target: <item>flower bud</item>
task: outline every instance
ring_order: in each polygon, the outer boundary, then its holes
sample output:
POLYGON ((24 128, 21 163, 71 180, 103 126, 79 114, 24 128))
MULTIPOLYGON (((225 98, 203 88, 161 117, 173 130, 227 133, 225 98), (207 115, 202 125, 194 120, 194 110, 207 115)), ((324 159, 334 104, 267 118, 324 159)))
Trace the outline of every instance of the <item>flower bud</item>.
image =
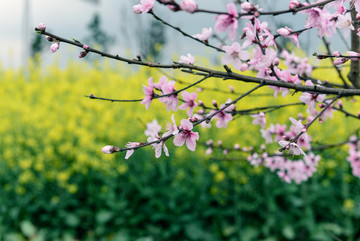
POLYGON ((180 8, 184 11, 191 13, 194 13, 197 9, 198 8, 196 2, 193 0, 184 0, 184 1, 180 3, 180 8))
POLYGON ((57 41, 53 43, 50 47, 51 52, 54 53, 59 49, 59 45, 60 43, 61 42, 57 41))
POLYGON ((240 145, 238 144, 234 144, 234 149, 236 150, 240 150, 240 145))
POLYGON ((212 105, 216 108, 218 108, 218 104, 217 104, 216 100, 212 100, 212 105))
POLYGON ((342 54, 338 51, 334 51, 333 53, 334 57, 338 57, 342 54))
POLYGON ((198 121, 199 120, 195 117, 191 117, 189 120, 190 120, 190 122, 194 123, 198 121))
POLYGON ((45 39, 49 41, 49 42, 53 42, 55 39, 49 36, 45 36, 45 39))
POLYGON ((348 61, 348 58, 338 58, 333 61, 334 65, 339 65, 343 64, 348 61))
POLYGON ((89 46, 87 45, 83 45, 83 49, 85 50, 89 50, 89 46))
POLYGON ((89 52, 85 51, 81 51, 79 54, 79 58, 84 58, 87 54, 89 52))
POLYGON ((41 23, 38 25, 38 29, 41 31, 45 31, 46 27, 45 24, 41 23))
POLYGON ((101 150, 103 153, 107 154, 111 154, 115 152, 117 152, 121 149, 120 148, 112 146, 113 145, 106 145, 108 146, 104 146, 101 150))
POLYGON ((291 0, 293 1, 290 1, 289 5, 289 9, 293 10, 294 9, 300 7, 301 3, 300 5, 299 1, 295 0, 291 0))

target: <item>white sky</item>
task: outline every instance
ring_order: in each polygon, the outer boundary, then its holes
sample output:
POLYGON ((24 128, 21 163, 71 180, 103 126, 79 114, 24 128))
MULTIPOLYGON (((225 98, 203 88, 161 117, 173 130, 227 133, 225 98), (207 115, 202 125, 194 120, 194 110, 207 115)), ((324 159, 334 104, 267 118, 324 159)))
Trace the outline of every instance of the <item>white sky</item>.
MULTIPOLYGON (((141 19, 144 23, 153 17, 146 15, 135 15, 132 11, 132 5, 136 4, 141 0, 99 0, 98 4, 90 3, 89 1, 83 0, 0 0, 0 63, 6 67, 19 67, 23 62, 23 51, 24 41, 26 37, 24 27, 27 26, 27 34, 31 40, 35 33, 33 29, 41 22, 45 23, 48 31, 67 38, 75 38, 80 40, 89 34, 86 27, 92 18, 95 12, 99 12, 101 19, 103 28, 110 34, 116 37, 116 45, 109 52, 123 54, 128 53, 129 50, 136 55, 139 51, 133 43, 122 30, 127 29, 129 33, 133 33, 141 22, 137 19, 141 19), (29 21, 25 25, 24 20, 26 15, 24 9, 26 1, 29 3, 29 21)), ((214 27, 214 15, 200 14, 191 14, 180 12, 176 13, 172 13, 162 6, 157 6, 156 11, 159 15, 173 24, 180 27, 191 34, 199 33, 203 27, 214 27)), ((167 58, 171 58, 174 52, 181 55, 188 53, 201 54, 210 52, 205 47, 200 44, 194 43, 180 34, 172 30, 168 30, 168 37, 167 58)), ((300 29, 304 24, 304 16, 286 14, 285 16, 276 18, 276 20, 295 29, 300 29)), ((199 7, 205 9, 218 10, 223 11, 228 0, 197 0, 199 7)), ((62 58, 77 57, 77 53, 62 50, 64 45, 62 44, 60 53, 51 54, 50 52, 43 54, 45 61, 50 61, 54 58, 62 58)), ((270 7, 274 10, 287 9, 288 0, 262 0, 272 4, 262 5, 264 9, 270 7)), ((318 43, 312 43, 311 48, 318 49, 318 43)), ((301 35, 301 40, 306 43, 307 37, 301 35)))

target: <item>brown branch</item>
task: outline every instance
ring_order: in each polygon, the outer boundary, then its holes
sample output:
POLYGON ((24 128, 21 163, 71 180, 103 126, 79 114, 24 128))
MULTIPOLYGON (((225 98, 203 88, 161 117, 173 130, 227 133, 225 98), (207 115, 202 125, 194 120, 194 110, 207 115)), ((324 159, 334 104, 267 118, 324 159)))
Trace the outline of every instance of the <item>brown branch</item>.
MULTIPOLYGON (((230 79, 250 83, 254 83, 261 84, 266 86, 270 86, 281 87, 295 90, 295 91, 316 93, 323 94, 332 94, 336 95, 340 94, 343 96, 351 96, 360 95, 360 89, 338 89, 316 85, 312 86, 302 85, 281 81, 260 78, 239 74, 232 72, 228 72, 220 71, 199 66, 179 63, 169 64, 164 64, 147 62, 139 60, 125 58, 118 55, 114 55, 89 47, 87 51, 112 59, 113 59, 130 64, 133 64, 152 68, 175 69, 190 70, 191 73, 195 73, 192 71, 198 71, 198 73, 204 73, 203 75, 209 74, 211 77, 225 79, 230 79)), ((34 30, 42 32, 40 33, 54 38, 58 41, 67 43, 78 47, 83 48, 83 44, 78 41, 69 40, 45 31, 41 31, 37 28, 34 30)))

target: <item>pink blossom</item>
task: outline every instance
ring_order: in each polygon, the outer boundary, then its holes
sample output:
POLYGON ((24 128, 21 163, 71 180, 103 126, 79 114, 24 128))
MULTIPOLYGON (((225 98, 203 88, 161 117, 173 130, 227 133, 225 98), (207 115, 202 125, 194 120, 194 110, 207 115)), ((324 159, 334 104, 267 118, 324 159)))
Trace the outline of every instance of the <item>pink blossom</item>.
POLYGON ((279 141, 279 145, 285 148, 285 150, 286 150, 290 151, 288 152, 294 155, 298 155, 303 154, 301 155, 306 155, 304 151, 295 143, 293 142, 283 141, 279 141))
MULTIPOLYGON (((217 113, 214 117, 217 121, 216 124, 217 128, 223 128, 227 127, 227 123, 231 121, 233 119, 231 113, 226 113, 233 111, 235 108, 234 104, 230 105, 223 110, 217 113)), ((223 104, 220 106, 220 110, 221 109, 227 105, 229 104, 223 104)), ((214 110, 209 113, 210 115, 216 112, 218 112, 214 110)), ((227 103, 230 103, 231 101, 232 100, 228 99, 227 103)))
POLYGON ((293 74, 297 74, 300 76, 304 75, 305 74, 310 77, 313 70, 313 69, 312 65, 308 63, 308 59, 306 58, 301 58, 297 56, 296 57, 294 53, 290 53, 284 49, 281 54, 281 58, 282 57, 285 59, 284 62, 287 66, 289 71, 293 74))
MULTIPOLYGON (((155 157, 158 158, 161 156, 161 153, 163 149, 165 154, 167 156, 169 156, 169 153, 167 148, 164 142, 164 141, 159 142, 161 143, 155 143, 151 144, 155 151, 155 157)), ((158 140, 161 138, 157 137, 148 137, 147 141, 149 142, 153 142, 158 140)))
POLYGON ((242 66, 242 61, 245 61, 249 59, 250 57, 250 53, 240 49, 242 49, 239 43, 238 42, 234 42, 231 46, 223 46, 223 50, 226 52, 225 56, 223 56, 222 60, 222 64, 224 65, 229 64, 233 64, 235 69, 240 70, 241 70, 242 66))
POLYGON ((337 16, 337 20, 336 25, 337 28, 345 30, 344 31, 344 36, 346 37, 350 36, 349 35, 350 30, 354 31, 355 29, 353 25, 353 21, 352 21, 350 13, 346 13, 345 15, 341 15, 341 14, 337 16))
POLYGON ((180 3, 180 8, 185 11, 191 13, 195 12, 197 9, 197 5, 195 1, 193 0, 184 0, 184 1, 180 3))
POLYGON ((195 60, 194 56, 193 56, 189 53, 185 56, 180 56, 179 63, 187 64, 189 65, 193 65, 195 60))
POLYGON ((185 119, 181 120, 181 132, 178 133, 174 138, 174 145, 177 146, 182 146, 186 141, 186 145, 189 150, 194 151, 195 151, 196 147, 196 140, 200 139, 199 138, 199 136, 197 132, 193 132, 192 129, 193 129, 193 125, 188 119, 185 119))
POLYGON ((38 26, 38 29, 41 31, 45 31, 46 27, 44 23, 40 23, 38 26))
POLYGON ((176 92, 175 87, 174 88, 175 81, 169 81, 166 83, 161 85, 162 96, 163 95, 168 95, 168 96, 160 98, 160 100, 161 102, 166 104, 167 109, 169 112, 171 108, 173 111, 177 111, 178 99, 178 94, 173 92, 176 92))
POLYGON ((143 14, 148 12, 151 11, 155 3, 155 0, 141 0, 141 4, 140 4, 133 6, 133 9, 134 13, 138 14, 142 13, 143 14))
POLYGON ((266 122, 266 118, 264 113, 262 112, 258 113, 260 114, 256 114, 250 115, 254 118, 255 118, 252 123, 255 125, 259 124, 262 127, 260 128, 265 128, 266 122))
POLYGON ((202 41, 208 41, 209 38, 212 34, 212 28, 203 28, 201 33, 199 34, 197 34, 193 35, 193 37, 198 39, 202 41))
POLYGON ((152 100, 155 96, 155 94, 153 90, 153 80, 151 76, 148 80, 148 87, 144 85, 143 91, 145 95, 145 97, 142 101, 141 104, 145 104, 146 109, 148 110, 149 107, 152 101, 152 100))
POLYGON ((275 136, 276 134, 274 141, 276 142, 282 139, 285 134, 285 133, 287 126, 285 125, 276 124, 275 129, 275 136))
POLYGON ((168 123, 166 128, 167 130, 168 131, 164 133, 163 136, 164 137, 171 135, 175 135, 179 133, 179 130, 176 124, 175 118, 173 113, 171 117, 172 123, 168 123))
MULTIPOLYGON (((128 144, 126 144, 126 148, 134 148, 140 145, 140 143, 134 142, 128 142, 128 144)), ((130 149, 128 150, 127 150, 126 154, 125 159, 127 159, 134 153, 134 149, 130 149)))
POLYGON ((181 93, 183 98, 185 102, 181 105, 179 107, 180 110, 184 110, 188 108, 187 113, 188 116, 191 117, 193 113, 193 108, 197 106, 198 105, 195 100, 196 100, 197 96, 197 94, 195 92, 189 93, 186 91, 184 91, 181 93))
POLYGON ((158 136, 160 131, 161 131, 161 127, 156 119, 153 120, 153 121, 146 124, 146 129, 144 133, 146 136, 150 137, 154 137, 158 136))
POLYGON ((227 8, 228 14, 222 14, 215 17, 216 22, 215 25, 215 31, 218 32, 225 32, 230 26, 229 36, 231 41, 235 40, 236 36, 236 31, 238 27, 238 22, 237 17, 238 19, 238 14, 236 6, 234 3, 229 3, 228 5, 227 3, 227 8))
POLYGON ((359 14, 360 12, 360 1, 358 0, 351 0, 351 4, 355 7, 355 9, 359 14))
POLYGON ((253 153, 253 154, 248 156, 247 159, 247 160, 251 165, 256 167, 257 166, 261 165, 263 162, 263 161, 262 157, 257 154, 259 153, 253 153))
POLYGON ((101 150, 103 153, 107 154, 111 154, 115 152, 117 152, 121 149, 120 148, 110 145, 106 145, 108 146, 104 146, 101 150))
POLYGON ((295 42, 298 48, 300 49, 299 41, 298 39, 298 35, 297 33, 293 33, 292 29, 291 29, 286 26, 283 28, 281 28, 276 31, 282 36, 288 38, 294 42, 295 42))
POLYGON ((322 9, 318 7, 314 7, 300 12, 307 15, 306 26, 304 27, 309 28, 317 28, 319 36, 322 37, 326 34, 326 35, 331 36, 332 34, 330 30, 332 26, 332 24, 330 20, 332 17, 332 15, 328 13, 325 9, 322 9))
POLYGON ((153 84, 154 88, 158 89, 156 90, 161 90, 163 85, 166 85, 168 81, 167 77, 164 75, 162 76, 161 76, 158 83, 155 83, 153 84))
POLYGON ((259 46, 256 46, 254 50, 254 55, 252 59, 248 62, 249 66, 250 66, 249 69, 254 69, 268 68, 270 67, 277 56, 277 51, 271 48, 267 48, 265 51, 265 54, 263 54, 259 46))
POLYGON ((54 53, 59 49, 59 45, 60 43, 61 42, 57 41, 53 43, 50 47, 51 52, 54 53))
MULTIPOLYGON (((310 113, 315 112, 316 102, 321 102, 325 100, 326 96, 325 94, 317 94, 305 92, 299 97, 299 100, 308 105, 310 113)), ((313 86, 313 84, 311 80, 307 80, 304 85, 313 86)))

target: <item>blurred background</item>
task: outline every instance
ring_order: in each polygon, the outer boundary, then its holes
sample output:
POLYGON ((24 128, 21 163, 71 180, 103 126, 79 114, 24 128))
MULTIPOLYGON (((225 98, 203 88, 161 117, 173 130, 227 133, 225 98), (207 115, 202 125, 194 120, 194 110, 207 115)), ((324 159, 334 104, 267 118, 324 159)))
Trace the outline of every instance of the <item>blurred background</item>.
MULTIPOLYGON (((253 167, 245 160, 249 152, 233 151, 234 143, 247 150, 260 151, 264 141, 257 126, 252 125, 253 117, 241 116, 230 123, 227 129, 197 127, 200 137, 196 152, 190 153, 185 147, 175 148, 171 141, 166 142, 171 156, 155 159, 153 148, 144 148, 135 152, 130 159, 124 160, 124 153, 105 155, 100 151, 103 146, 111 144, 122 147, 129 141, 145 141, 146 123, 156 120, 164 129, 173 113, 166 111, 162 103, 153 101, 148 112, 140 103, 114 103, 87 99, 88 94, 115 99, 143 99, 143 86, 151 76, 156 83, 163 74, 176 81, 175 87, 180 88, 195 81, 199 77, 175 71, 165 71, 138 67, 106 60, 90 54, 83 59, 78 59, 79 49, 62 44, 56 53, 49 52, 50 43, 32 30, 41 22, 45 23, 48 31, 69 39, 74 38, 97 48, 131 58, 139 54, 145 59, 167 63, 191 52, 199 65, 213 67, 220 63, 220 56, 216 52, 185 38, 178 33, 154 21, 150 15, 133 15, 132 6, 140 1, 87 0, 0 0, 0 9, 0 177, 0 241, 85 240, 146 241, 169 240, 221 240, 240 241, 261 240, 265 241, 290 240, 360 240, 360 186, 347 161, 348 148, 343 146, 323 152, 316 174, 309 180, 299 185, 282 182, 277 175, 263 166, 253 167), (220 147, 207 156, 205 142, 210 139, 220 147)), ((321 124, 315 123, 310 134, 314 144, 345 141, 360 128, 359 124, 339 113, 335 113, 334 118, 321 124)), ((235 98, 253 86, 248 84, 213 79, 189 91, 197 91, 199 98, 209 105, 215 98, 220 105, 230 98, 235 98)), ((173 13, 162 6, 156 5, 158 15, 191 34, 201 33, 202 27, 214 27, 214 15, 173 13)), ((246 98, 237 108, 245 109, 257 106, 297 102, 300 94, 296 93, 285 98, 273 99, 271 89, 265 89, 259 93, 271 94, 246 98)), ((306 110, 302 105, 267 114, 270 123, 290 124, 288 118, 306 110)), ((301 35, 300 40, 305 52, 299 52, 291 44, 288 48, 303 56, 321 48, 320 42, 314 40, 315 31, 310 31, 308 35, 301 35)), ((269 23, 300 29, 305 17, 299 14, 267 19, 269 23)), ((196 0, 200 8, 225 10, 226 1, 196 0)), ((335 70, 318 68, 312 76, 337 82, 335 70)), ((266 9, 286 9, 288 1, 258 1, 266 9)), ((357 102, 348 101, 343 108, 354 111, 359 109, 357 102)), ((333 38, 337 50, 345 49, 340 38, 333 38)), ((177 122, 186 117, 185 113, 177 112, 175 116, 177 122)), ((275 144, 266 147, 270 153, 279 146, 275 144)), ((217 44, 212 38, 210 43, 217 44)))
MULTIPOLYGON (((132 11, 132 6, 139 2, 135 0, 123 1, 109 0, 105 1, 99 0, 77 0, 73 1, 67 0, 60 1, 50 0, 19 0, 15 1, 4 0, 0 1, 0 20, 2 24, 0 28, 0 60, 5 67, 15 67, 24 66, 29 58, 35 54, 46 50, 47 54, 43 55, 46 64, 55 57, 48 54, 49 47, 47 43, 40 40, 41 36, 34 34, 33 29, 40 23, 46 23, 47 30, 68 38, 74 38, 83 42, 98 43, 106 50, 123 55, 149 54, 154 41, 152 38, 144 38, 144 36, 156 36, 156 41, 162 45, 161 54, 165 61, 172 61, 174 53, 183 55, 189 53, 211 55, 215 61, 214 51, 210 51, 201 44, 195 43, 179 34, 175 31, 164 26, 149 16, 145 15, 135 15, 132 11)), ((202 14, 189 14, 181 12, 173 13, 163 6, 158 6, 156 10, 165 20, 191 34, 200 33, 203 27, 214 27, 214 15, 202 14)), ((305 17, 301 14, 293 15, 287 14, 276 18, 268 17, 261 18, 267 21, 273 28, 287 26, 295 30, 303 28, 305 17)), ((311 53, 319 48, 321 42, 317 40, 315 31, 309 31, 300 36, 302 47, 307 53, 311 53)), ((197 0, 199 8, 225 11, 228 1, 224 0, 209 1, 205 0, 197 0)), ((261 0, 256 2, 268 10, 279 10, 287 8, 288 0, 271 1, 261 0)), ((64 51, 61 55, 55 54, 63 65, 69 57, 74 57, 74 53, 64 51)), ((336 44, 338 51, 346 49, 338 36, 331 40, 336 44)), ((240 27, 244 26, 244 22, 240 21, 240 27)))

